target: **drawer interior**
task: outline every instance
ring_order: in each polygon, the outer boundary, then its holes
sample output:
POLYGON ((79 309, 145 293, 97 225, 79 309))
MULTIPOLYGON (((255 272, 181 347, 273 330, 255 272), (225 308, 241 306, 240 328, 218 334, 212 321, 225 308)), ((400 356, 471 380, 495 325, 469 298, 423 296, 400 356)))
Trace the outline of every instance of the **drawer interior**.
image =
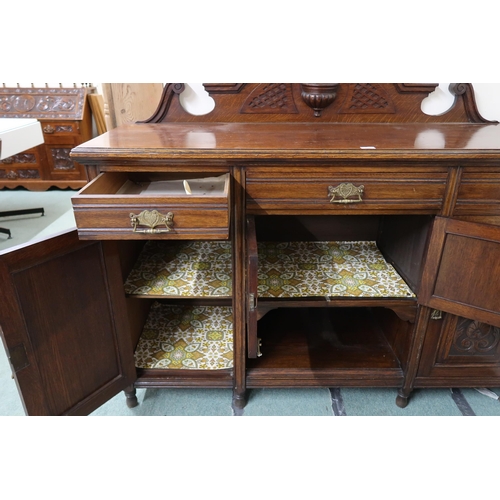
POLYGON ((221 174, 171 173, 158 173, 150 172, 138 173, 116 172, 106 172, 101 174, 84 188, 78 195, 110 195, 142 197, 153 196, 182 197, 204 197, 213 198, 227 197, 229 189, 229 174, 221 174))

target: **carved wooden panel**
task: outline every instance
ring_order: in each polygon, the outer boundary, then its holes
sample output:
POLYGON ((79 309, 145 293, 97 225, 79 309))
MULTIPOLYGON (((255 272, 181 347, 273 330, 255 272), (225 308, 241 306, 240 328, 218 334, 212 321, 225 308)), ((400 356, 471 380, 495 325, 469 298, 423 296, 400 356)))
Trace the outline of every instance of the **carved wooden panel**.
POLYGON ((292 92, 292 85, 283 83, 275 83, 273 84, 261 84, 251 93, 241 108, 241 113, 298 113, 292 92))
POLYGON ((0 169, 0 179, 10 180, 23 179, 40 179, 40 171, 37 169, 0 169))
POLYGON ((500 342, 500 328, 489 325, 478 321, 460 317, 457 321, 453 342, 449 349, 449 356, 494 356, 498 355, 500 342))
POLYGON ((349 89, 345 99, 338 113, 395 113, 395 105, 382 85, 369 83, 357 83, 349 85, 349 89))
POLYGON ((5 160, 1 160, 1 163, 6 164, 37 164, 37 156, 33 153, 27 153, 23 152, 25 153, 20 153, 4 159, 5 160))
POLYGON ((81 120, 83 116, 87 89, 85 88, 0 88, 0 117, 5 118, 26 118, 49 119, 58 119, 81 120))
POLYGON ((87 182, 87 176, 83 167, 69 158, 70 150, 75 146, 90 139, 92 135, 92 118, 89 107, 87 97, 96 90, 92 87, 42 87, 2 87, 0 91, 0 118, 35 118, 41 122, 44 139, 44 143, 34 148, 2 161, 0 166, 9 165, 0 174, 0 187, 12 187, 21 186, 33 190, 44 190, 53 186, 76 189, 83 187, 87 182))
MULTIPOLYGON (((463 380, 469 380, 470 386, 477 386, 476 377, 484 378, 481 384, 496 383, 487 381, 497 381, 500 374, 500 327, 490 325, 486 323, 461 316, 449 314, 443 314, 440 320, 430 320, 428 326, 418 371, 418 377, 426 381, 421 385, 426 386, 432 377, 439 379, 449 387, 455 387, 458 380, 462 380, 458 384, 463 387, 463 380)), ((416 385, 420 386, 418 380, 416 385)))
POLYGON ((57 171, 60 170, 66 171, 67 170, 75 170, 76 165, 70 157, 70 153, 72 148, 51 148, 50 151, 52 159, 52 163, 53 169, 57 171))
POLYGON ((229 84, 216 83, 204 84, 205 89, 215 101, 215 109, 204 115, 192 115, 185 110, 180 103, 179 95, 184 91, 184 83, 166 83, 155 113, 140 121, 146 123, 175 122, 279 122, 386 123, 481 123, 488 122, 477 111, 472 84, 451 84, 450 91, 455 97, 455 102, 446 113, 436 116, 425 114, 421 108, 422 102, 439 84, 371 83, 311 84, 291 83, 263 83, 229 84), (334 88, 325 92, 325 86, 334 88))
POLYGON ((43 170, 40 167, 41 156, 43 152, 44 146, 39 146, 4 159, 0 161, 0 179, 7 181, 16 181, 24 179, 31 180, 41 179, 43 170))
POLYGON ((314 83, 310 84, 305 83, 301 84, 301 96, 303 100, 308 106, 314 110, 314 117, 320 117, 324 109, 325 109, 333 103, 337 94, 338 83, 334 83, 318 84, 314 83))

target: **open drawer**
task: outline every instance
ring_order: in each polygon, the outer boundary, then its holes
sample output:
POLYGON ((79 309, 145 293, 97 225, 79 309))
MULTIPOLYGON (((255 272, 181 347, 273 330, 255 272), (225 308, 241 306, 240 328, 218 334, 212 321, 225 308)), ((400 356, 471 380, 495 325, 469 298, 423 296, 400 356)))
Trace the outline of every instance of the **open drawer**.
POLYGON ((228 239, 229 233, 230 209, 229 197, 230 173, 222 174, 141 173, 121 172, 103 172, 72 198, 74 213, 80 239, 228 239))

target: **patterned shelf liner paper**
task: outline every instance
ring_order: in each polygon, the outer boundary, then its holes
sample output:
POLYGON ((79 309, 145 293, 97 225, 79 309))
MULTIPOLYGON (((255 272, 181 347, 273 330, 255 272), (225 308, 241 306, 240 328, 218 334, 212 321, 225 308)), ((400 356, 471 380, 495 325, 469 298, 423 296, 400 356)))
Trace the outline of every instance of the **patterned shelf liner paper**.
POLYGON ((158 302, 154 302, 135 351, 135 363, 137 368, 212 370, 228 369, 233 367, 233 331, 232 308, 225 306, 199 306, 187 305, 175 306, 158 302))
POLYGON ((165 242, 156 240, 147 242, 139 258, 136 266, 129 275, 125 283, 125 294, 137 296, 192 297, 202 298, 209 297, 232 297, 232 287, 231 242, 205 241, 183 242, 165 242))
MULTIPOLYGON (((296 242, 259 242, 258 294, 260 298, 338 297, 368 297, 415 298, 414 294, 391 264, 387 263, 374 241, 342 241, 314 242, 300 241, 296 242)), ((130 295, 141 296, 206 298, 211 297, 232 297, 231 243, 212 241, 176 242, 148 241, 144 248, 136 265, 125 282, 125 292, 130 295)))
POLYGON ((374 241, 360 241, 312 242, 302 241, 300 242, 262 242, 258 244, 259 263, 258 272, 258 298, 292 298, 321 296, 326 297, 359 297, 412 298, 416 296, 399 275, 391 264, 387 263, 374 241))
MULTIPOLYGON (((258 297, 291 298, 320 296, 339 297, 416 297, 391 265, 387 263, 374 242, 368 241, 351 242, 259 242, 258 297)), ((231 368, 233 363, 233 335, 232 308, 225 306, 170 305, 160 302, 154 302, 135 352, 136 366, 140 368, 210 370, 231 368)), ((136 267, 130 274, 125 285, 126 293, 136 296, 165 297, 230 297, 232 293, 231 282, 231 243, 210 241, 180 242, 148 241, 145 246, 136 267)))

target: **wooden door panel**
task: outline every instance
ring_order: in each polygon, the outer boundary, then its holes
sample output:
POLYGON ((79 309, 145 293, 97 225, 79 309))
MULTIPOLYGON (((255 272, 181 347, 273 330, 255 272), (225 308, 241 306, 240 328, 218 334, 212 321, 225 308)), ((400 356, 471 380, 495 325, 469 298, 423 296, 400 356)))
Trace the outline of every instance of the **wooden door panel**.
POLYGON ((449 314, 445 314, 442 320, 432 321, 427 330, 426 340, 423 348, 422 357, 418 372, 419 377, 428 377, 448 378, 450 387, 457 384, 456 380, 461 379, 469 382, 479 377, 488 380, 500 378, 500 328, 478 321, 449 314))
POLYGON ((118 255, 114 244, 84 243, 78 241, 76 230, 0 256, 0 278, 3 284, 0 317, 4 343, 10 359, 26 412, 31 415, 88 414, 135 380, 133 353, 127 325, 124 320, 124 299, 121 285, 118 255))
POLYGON ((429 307, 496 326, 500 326, 500 227, 437 217, 434 224, 424 271, 419 302, 429 307))
POLYGON ((246 307, 247 339, 247 355, 250 359, 258 357, 259 347, 259 340, 257 336, 257 323, 258 319, 257 300, 258 296, 257 289, 258 258, 256 234, 255 224, 255 220, 253 216, 247 217, 247 233, 246 237, 247 251, 247 291, 246 289, 248 303, 246 307))

